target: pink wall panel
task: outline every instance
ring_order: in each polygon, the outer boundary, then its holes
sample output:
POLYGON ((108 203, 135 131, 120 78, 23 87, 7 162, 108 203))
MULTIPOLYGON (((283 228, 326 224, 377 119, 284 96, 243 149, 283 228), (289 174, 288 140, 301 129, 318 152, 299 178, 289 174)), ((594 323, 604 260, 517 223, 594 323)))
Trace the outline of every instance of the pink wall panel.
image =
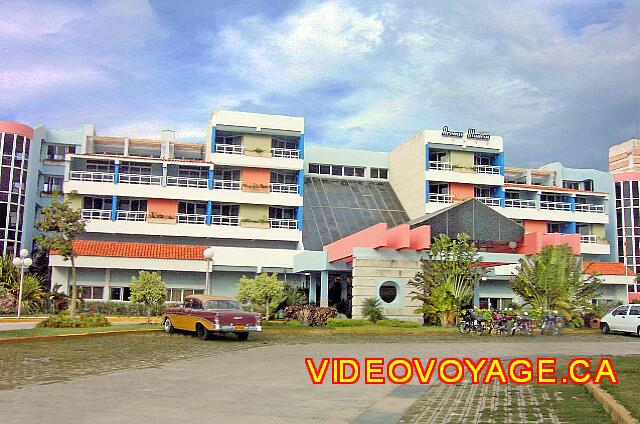
POLYGON ((424 225, 410 230, 410 248, 414 250, 424 250, 430 248, 431 234, 430 226, 424 225))
POLYGON ((394 249, 406 249, 410 247, 410 229, 408 224, 402 224, 388 230, 386 235, 387 239, 387 243, 386 247, 394 249))
POLYGON ((328 252, 328 262, 334 262, 339 260, 348 258, 352 256, 352 249, 355 247, 365 247, 374 248, 385 247, 387 243, 387 223, 380 223, 355 233, 323 247, 323 250, 328 252))
POLYGON ((26 125, 15 122, 5 121, 0 121, 0 132, 14 133, 17 134, 22 135, 28 138, 33 138, 33 129, 26 125))

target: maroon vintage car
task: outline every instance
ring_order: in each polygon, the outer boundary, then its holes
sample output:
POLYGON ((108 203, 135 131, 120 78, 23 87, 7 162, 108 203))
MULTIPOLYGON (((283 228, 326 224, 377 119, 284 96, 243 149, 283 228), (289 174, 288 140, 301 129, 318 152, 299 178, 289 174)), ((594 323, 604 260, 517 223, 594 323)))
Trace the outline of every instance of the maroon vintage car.
POLYGON ((196 332, 199 338, 206 340, 214 333, 234 333, 241 340, 247 340, 249 333, 262 331, 260 314, 256 313, 243 311, 239 302, 235 299, 227 297, 202 295, 192 295, 185 298, 184 306, 165 309, 163 313, 163 324, 165 332, 171 333, 175 330, 180 330, 196 332))

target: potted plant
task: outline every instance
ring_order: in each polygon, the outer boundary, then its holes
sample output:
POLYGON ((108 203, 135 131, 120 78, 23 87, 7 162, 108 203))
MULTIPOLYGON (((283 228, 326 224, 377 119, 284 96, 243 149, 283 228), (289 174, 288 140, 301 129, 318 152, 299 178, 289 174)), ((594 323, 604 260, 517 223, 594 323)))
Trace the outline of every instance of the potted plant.
POLYGON ((176 220, 175 216, 169 215, 165 215, 161 213, 155 212, 150 212, 147 216, 147 221, 148 223, 171 224, 175 224, 176 220))
POLYGON ((267 218, 263 217, 258 219, 246 218, 241 219, 240 225, 241 227, 250 228, 262 228, 260 229, 270 228, 269 222, 267 218))
POLYGON ((272 155, 270 150, 266 150, 260 147, 257 147, 253 149, 245 149, 244 151, 247 156, 267 157, 271 157, 272 155))
POLYGON ((243 183, 242 187, 242 191, 251 192, 267 193, 270 192, 270 185, 268 184, 250 183, 243 183))
POLYGON ((455 164, 453 164, 452 167, 454 171, 458 172, 471 173, 475 173, 476 171, 475 167, 474 166, 468 167, 470 166, 466 166, 455 164))

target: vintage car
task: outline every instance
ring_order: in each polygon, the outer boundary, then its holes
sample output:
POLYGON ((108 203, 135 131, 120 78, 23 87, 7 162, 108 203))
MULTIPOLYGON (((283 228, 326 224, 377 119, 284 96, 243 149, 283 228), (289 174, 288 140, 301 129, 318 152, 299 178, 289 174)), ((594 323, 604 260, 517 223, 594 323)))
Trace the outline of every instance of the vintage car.
POLYGON ((177 330, 196 332, 199 338, 206 340, 214 333, 233 333, 241 340, 247 340, 249 333, 262 331, 260 314, 256 313, 243 311, 239 302, 235 298, 205 295, 192 295, 185 297, 184 306, 168 308, 163 311, 163 325, 165 332, 171 333, 177 330))

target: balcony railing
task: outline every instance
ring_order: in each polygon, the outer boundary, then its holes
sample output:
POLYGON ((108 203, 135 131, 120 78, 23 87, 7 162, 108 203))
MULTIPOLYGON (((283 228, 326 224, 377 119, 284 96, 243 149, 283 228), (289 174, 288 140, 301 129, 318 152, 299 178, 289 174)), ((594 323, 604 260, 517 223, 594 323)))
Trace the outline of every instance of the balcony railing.
POLYGON ((117 210, 117 220, 126 221, 146 221, 147 213, 146 211, 127 211, 117 210))
POLYGON ((177 223, 192 224, 205 224, 207 216, 203 214, 192 214, 176 213, 177 223))
POLYGON ((240 180, 215 180, 214 178, 213 184, 213 188, 215 189, 232 190, 240 190, 242 185, 242 181, 240 180))
POLYGON ((99 172, 83 171, 70 171, 70 180, 77 181, 105 182, 114 182, 114 174, 112 173, 99 172))
POLYGON ((556 210, 571 211, 571 204, 569 203, 563 202, 541 201, 540 204, 540 209, 549 210, 556 210))
POLYGON ((500 205, 500 198, 488 197, 476 197, 478 200, 488 206, 492 206, 499 207, 500 205))
POLYGON ((485 174, 500 174, 500 172, 501 168, 499 166, 487 165, 475 165, 475 167, 476 173, 485 174))
POLYGON ((514 208, 525 208, 534 209, 536 208, 536 204, 535 200, 512 199, 506 199, 505 202, 505 207, 514 208))
POLYGON ((598 243, 598 236, 596 235, 581 235, 580 237, 580 241, 581 243, 594 244, 598 243))
POLYGON ((452 171, 454 165, 450 162, 433 161, 429 161, 429 169, 436 170, 448 171, 452 171))
POLYGON ((82 209, 81 214, 81 218, 88 220, 109 220, 111 217, 111 210, 99 209, 82 209))
POLYGON ((271 183, 270 186, 270 190, 271 192, 280 193, 284 193, 297 194, 298 192, 298 186, 297 184, 275 183, 271 183))
POLYGON ((299 222, 295 219, 287 219, 269 218, 269 220, 270 228, 293 229, 297 229, 298 223, 299 222))
POLYGON ((208 188, 208 179, 204 178, 185 177, 175 176, 167 176, 167 186, 173 186, 193 188, 208 188))
POLYGON ((576 203, 578 204, 575 204, 575 211, 578 212, 601 213, 605 213, 605 206, 603 205, 585 204, 576 203))
POLYGON ((244 147, 242 145, 222 144, 216 144, 216 153, 232 154, 236 154, 240 155, 243 154, 244 147))
POLYGON ((273 148, 271 149, 272 157, 289 158, 299 158, 301 152, 297 149, 277 148, 273 148))
POLYGON ((429 200, 430 202, 439 203, 452 203, 453 201, 454 196, 449 194, 440 194, 430 193, 429 196, 429 200))
POLYGON ((162 176, 151 175, 137 174, 119 174, 119 182, 125 184, 155 185, 162 185, 162 176))
POLYGON ((211 220, 212 218, 211 224, 214 225, 235 226, 239 226, 240 224, 240 217, 238 216, 216 215, 212 215, 211 220))

